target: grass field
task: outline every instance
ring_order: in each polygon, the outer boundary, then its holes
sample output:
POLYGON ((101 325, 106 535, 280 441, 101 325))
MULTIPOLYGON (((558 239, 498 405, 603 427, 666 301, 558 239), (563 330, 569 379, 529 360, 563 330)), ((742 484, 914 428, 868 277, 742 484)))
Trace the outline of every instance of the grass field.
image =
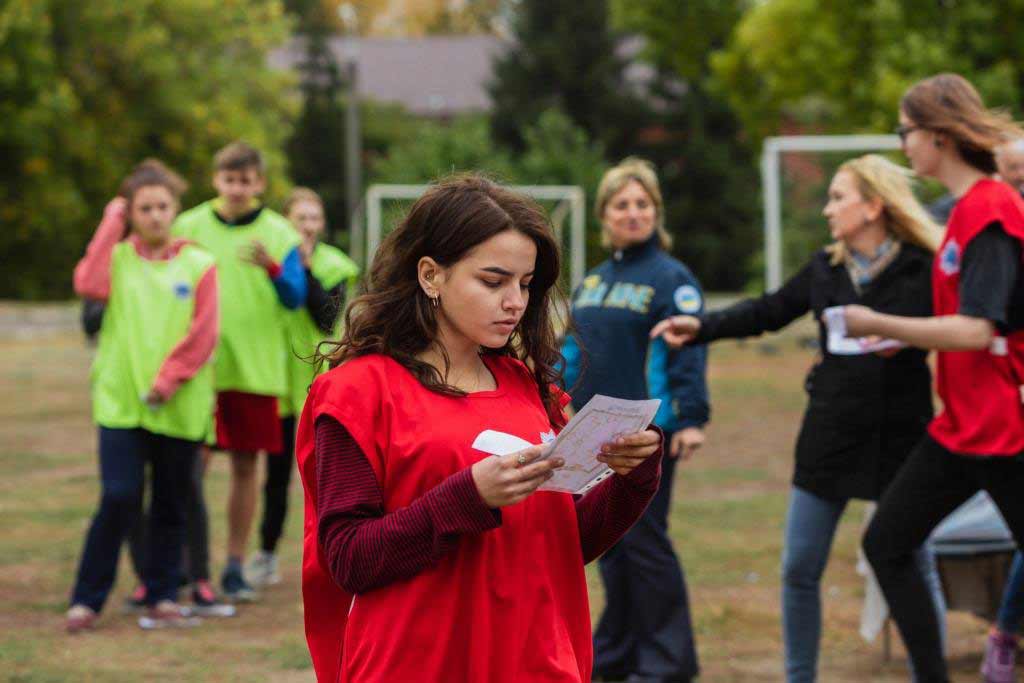
MULTIPOLYGON (((32 337, 0 336, 0 680, 21 682, 92 681, 227 681, 309 683, 313 678, 303 637, 299 582, 301 498, 296 481, 286 537, 282 547, 284 583, 268 591, 261 603, 245 608, 236 619, 207 621, 198 629, 180 632, 143 632, 117 609, 133 585, 125 557, 115 592, 95 632, 70 638, 62 632, 62 617, 86 526, 98 498, 94 430, 89 417, 87 375, 92 353, 77 333, 54 331, 32 337)), ((781 635, 779 613, 779 552, 794 439, 804 401, 801 381, 814 353, 799 345, 799 330, 771 339, 769 353, 761 343, 722 343, 712 349, 710 377, 714 414, 706 448, 678 473, 672 519, 673 539, 687 571, 704 682, 781 681, 781 635)), ((825 624, 819 677, 822 682, 907 681, 906 664, 897 642, 890 662, 883 661, 881 642, 866 645, 857 634, 863 587, 854 569, 862 505, 855 504, 844 518, 823 584, 825 624)), ((971 616, 950 615, 951 659, 957 681, 975 681, 985 625, 971 616)), ((223 505, 228 463, 218 457, 208 476, 207 497, 212 513, 214 572, 222 567, 225 529, 223 505)), ((593 566, 589 572, 595 618, 603 600, 593 566)))

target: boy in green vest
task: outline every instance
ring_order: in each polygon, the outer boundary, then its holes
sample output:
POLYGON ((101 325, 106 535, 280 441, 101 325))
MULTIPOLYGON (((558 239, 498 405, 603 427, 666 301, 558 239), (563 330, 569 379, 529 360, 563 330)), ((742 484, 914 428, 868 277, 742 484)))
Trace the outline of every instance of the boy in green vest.
POLYGON ((299 238, 284 217, 262 206, 259 199, 266 186, 264 163, 259 151, 242 142, 234 142, 218 152, 214 160, 213 185, 219 196, 182 214, 175 223, 175 233, 201 245, 215 257, 221 289, 221 339, 214 370, 217 395, 215 418, 217 448, 231 452, 231 479, 227 510, 229 529, 226 567, 221 578, 222 593, 231 601, 252 601, 256 593, 243 577, 242 562, 258 496, 257 456, 259 451, 281 452, 282 438, 278 416, 278 398, 287 395, 288 385, 284 343, 287 312, 302 307, 306 297, 306 282, 299 250, 299 238))
POLYGON ((284 449, 278 453, 268 454, 266 461, 266 474, 263 492, 263 514, 260 529, 261 548, 247 566, 245 574, 248 581, 257 588, 279 582, 276 548, 281 536, 287 511, 288 491, 292 473, 296 466, 294 456, 295 423, 302 410, 309 387, 315 376, 315 366, 310 362, 319 343, 336 332, 336 323, 347 293, 353 291, 359 268, 349 257, 336 247, 320 242, 326 225, 323 202, 316 192, 307 188, 295 187, 285 202, 284 213, 301 238, 300 253, 307 284, 306 306, 288 313, 286 361, 288 365, 289 387, 287 395, 279 401, 284 449))

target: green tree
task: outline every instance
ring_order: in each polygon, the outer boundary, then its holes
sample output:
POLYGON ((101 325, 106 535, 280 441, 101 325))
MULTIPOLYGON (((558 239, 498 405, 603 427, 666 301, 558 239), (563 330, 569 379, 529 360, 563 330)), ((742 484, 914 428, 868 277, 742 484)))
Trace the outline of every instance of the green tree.
POLYGON ((643 127, 634 138, 632 152, 650 159, 657 165, 666 205, 666 225, 675 237, 674 253, 695 271, 706 288, 734 290, 745 286, 756 262, 752 260, 759 249, 759 184, 752 150, 742 134, 739 121, 726 100, 710 90, 711 68, 706 56, 724 44, 747 4, 741 0, 618 0, 613 7, 617 25, 645 38, 645 55, 656 69, 647 100, 652 104, 643 127))
POLYGON ((560 109, 593 140, 600 141, 610 153, 617 156, 624 152, 640 109, 623 76, 624 62, 617 52, 618 38, 609 28, 607 0, 522 0, 514 22, 515 40, 509 51, 495 61, 489 90, 493 103, 491 126, 495 139, 518 153, 525 147, 524 130, 536 122, 545 110, 560 109))
POLYGON ((281 3, 275 0, 143 0, 115 4, 101 0, 9 0, 0 6, 0 146, 5 162, 0 170, 0 257, 6 268, 0 287, 1 297, 36 298, 67 296, 70 292, 70 271, 100 217, 104 205, 133 165, 146 156, 159 156, 193 183, 185 204, 209 196, 210 161, 215 150, 234 138, 243 138, 266 151, 270 163, 272 192, 283 189, 282 142, 289 133, 292 110, 285 93, 289 78, 268 68, 267 53, 286 39, 290 27, 281 3))
POLYGON ((489 174, 502 181, 510 181, 514 175, 511 159, 507 152, 497 147, 490 138, 486 120, 479 116, 467 116, 454 119, 450 123, 422 122, 415 136, 406 140, 404 144, 394 145, 386 156, 375 163, 372 173, 375 182, 416 184, 428 182, 441 176, 457 172, 478 171, 489 174))
MULTIPOLYGON (((718 96, 726 98, 743 122, 743 128, 756 145, 763 137, 787 131, 850 133, 891 131, 896 124, 898 103, 905 89, 918 79, 943 71, 960 72, 975 83, 989 104, 1016 108, 1024 89, 1023 48, 1017 36, 1024 21, 1024 2, 1017 0, 995 3, 976 0, 940 3, 922 1, 870 0, 859 3, 806 0, 772 0, 751 4, 726 41, 711 57, 713 75, 711 86, 718 96)), ((786 267, 789 272, 828 237, 819 211, 831 172, 848 154, 815 156, 820 173, 784 180, 783 220, 786 267)), ((933 194, 935 188, 925 186, 921 195, 933 194)))
POLYGON ((898 100, 907 87, 918 79, 943 71, 959 72, 973 81, 992 105, 1016 106, 1024 90, 1024 45, 1018 37, 1024 25, 1024 1, 963 0, 955 3, 885 0, 868 0, 856 3, 808 0, 773 0, 754 4, 736 26, 726 46, 711 58, 719 92, 726 96, 755 140, 777 132, 788 122, 827 131, 886 131, 896 124, 898 100))
MULTIPOLYGON (((334 241, 347 248, 349 238, 346 181, 345 117, 350 100, 346 79, 329 48, 329 39, 339 31, 338 0, 288 0, 287 7, 297 18, 297 36, 304 54, 297 68, 300 74, 302 110, 286 146, 291 176, 295 183, 315 189, 324 200, 329 233, 334 241)), ((359 102, 362 164, 366 169, 385 156, 393 145, 399 145, 416 135, 422 123, 398 105, 364 100, 359 102)), ((361 3, 356 12, 361 15, 369 13, 368 3, 361 3)))
POLYGON ((286 147, 291 177, 297 184, 310 187, 317 191, 324 201, 329 235, 348 224, 345 184, 344 120, 348 99, 342 95, 347 86, 328 44, 334 26, 327 5, 321 0, 289 0, 287 6, 297 19, 296 37, 304 55, 296 68, 300 77, 302 109, 286 147))

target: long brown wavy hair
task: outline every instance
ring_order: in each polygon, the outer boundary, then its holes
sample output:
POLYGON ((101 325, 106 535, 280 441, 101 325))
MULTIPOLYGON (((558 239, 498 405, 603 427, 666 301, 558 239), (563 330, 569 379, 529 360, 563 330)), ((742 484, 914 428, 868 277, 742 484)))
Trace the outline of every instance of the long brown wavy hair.
POLYGON ((530 295, 524 316, 504 347, 482 349, 482 353, 510 356, 526 362, 536 381, 544 406, 554 419, 560 414, 550 386, 561 382, 560 357, 552 317, 552 300, 563 298, 557 286, 560 269, 559 249, 545 212, 534 202, 476 173, 441 178, 414 204, 400 225, 385 238, 375 257, 361 293, 346 309, 342 339, 323 343, 315 359, 328 362, 332 368, 348 360, 370 354, 385 354, 404 366, 427 388, 443 395, 462 396, 466 394, 445 381, 451 364, 443 348, 439 348, 445 363, 444 373, 416 356, 435 344, 439 335, 436 311, 418 282, 418 263, 422 257, 430 257, 443 267, 451 267, 476 246, 505 231, 516 230, 532 240, 537 252, 534 274, 529 286, 530 295))

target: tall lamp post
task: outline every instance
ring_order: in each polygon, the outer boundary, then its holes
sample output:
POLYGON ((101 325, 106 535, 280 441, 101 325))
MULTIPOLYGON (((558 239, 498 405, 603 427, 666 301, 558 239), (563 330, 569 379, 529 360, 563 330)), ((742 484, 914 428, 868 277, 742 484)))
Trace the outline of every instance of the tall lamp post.
POLYGON ((345 34, 344 49, 344 68, 348 92, 345 114, 345 181, 346 215, 348 222, 350 239, 349 252, 352 258, 360 265, 364 265, 361 199, 361 158, 362 154, 359 113, 358 80, 358 39, 357 35, 358 19, 354 4, 347 2, 339 5, 338 12, 345 34))

